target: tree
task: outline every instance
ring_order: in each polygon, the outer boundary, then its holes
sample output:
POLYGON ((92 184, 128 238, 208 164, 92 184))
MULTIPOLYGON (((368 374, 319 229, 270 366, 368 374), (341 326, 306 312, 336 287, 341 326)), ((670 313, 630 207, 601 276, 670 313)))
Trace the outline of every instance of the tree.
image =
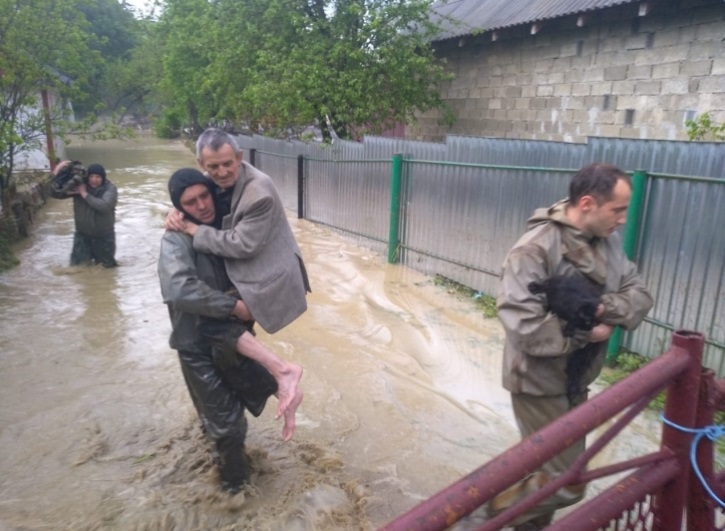
POLYGON ((73 0, 0 0, 0 128, 0 172, 6 176, 0 183, 3 189, 3 201, 7 200, 5 190, 10 183, 15 160, 21 152, 40 146, 48 121, 63 122, 65 112, 62 104, 49 109, 46 115, 41 109, 40 96, 43 90, 54 89, 66 99, 78 93, 78 88, 85 80, 89 65, 95 64, 101 58, 89 48, 89 35, 85 18, 76 10, 73 0))
POLYGON ((219 105, 214 91, 210 90, 210 77, 208 71, 218 51, 212 44, 210 37, 216 29, 214 23, 214 5, 206 0, 168 0, 157 28, 159 40, 164 44, 162 60, 163 68, 163 75, 160 85, 161 97, 167 104, 165 112, 167 116, 179 114, 185 116, 187 126, 194 132, 198 132, 207 124, 213 121, 218 115, 219 105))
POLYGON ((87 84, 81 87, 73 102, 74 110, 77 116, 92 115, 105 112, 114 112, 124 116, 128 102, 138 102, 139 87, 131 76, 138 70, 138 56, 134 56, 134 50, 138 50, 143 41, 142 22, 135 19, 133 14, 125 4, 120 4, 118 0, 75 0, 76 6, 88 22, 85 29, 95 37, 88 42, 92 49, 98 52, 103 61, 87 65, 88 70, 86 74, 87 84))
POLYGON ((154 23, 149 21, 141 21, 140 26, 143 30, 137 35, 135 47, 128 52, 128 57, 107 59, 103 70, 103 74, 96 90, 101 104, 100 108, 104 111, 110 112, 116 123, 121 123, 128 114, 148 116, 156 105, 159 84, 161 80, 162 60, 161 50, 163 46, 154 30, 154 23))
MULTIPOLYGON (((205 115, 216 121, 242 122, 274 135, 317 122, 327 140, 331 137, 330 124, 341 138, 349 138, 367 131, 379 132, 395 122, 412 120, 416 112, 442 106, 438 85, 448 77, 442 65, 435 60, 429 38, 438 28, 429 21, 431 0, 234 0, 169 0, 161 20, 179 36, 186 35, 185 53, 194 65, 190 73, 189 62, 178 61, 180 49, 166 50, 164 78, 193 100, 206 103, 205 115), (188 12, 195 10, 195 25, 189 27, 188 12)), ((200 115, 188 119, 198 122, 200 115)))

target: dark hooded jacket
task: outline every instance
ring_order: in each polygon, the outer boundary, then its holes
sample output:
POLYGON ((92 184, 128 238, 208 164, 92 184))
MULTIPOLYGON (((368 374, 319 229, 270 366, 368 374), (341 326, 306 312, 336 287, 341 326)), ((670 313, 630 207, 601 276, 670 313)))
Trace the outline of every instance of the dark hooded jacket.
MULTIPOLYGON (((73 198, 73 203, 75 226, 75 230, 82 235, 93 238, 102 236, 114 230, 115 216, 115 209, 118 197, 117 189, 113 183, 108 180, 104 174, 100 174, 103 180, 102 184, 96 188, 87 187, 88 194, 85 199, 79 195, 63 193, 56 190, 51 186, 50 196, 59 199, 73 198)), ((87 186, 87 177, 83 179, 87 186)))
POLYGON ((166 231, 161 241, 158 269, 163 299, 168 306, 172 327, 170 342, 171 348, 197 353, 202 352, 207 348, 207 343, 201 336, 198 330, 198 315, 214 319, 228 320, 238 299, 219 290, 215 284, 226 277, 223 262, 219 258, 194 251, 191 237, 180 232, 166 231), (212 281, 213 287, 201 279, 212 281))
MULTIPOLYGON (((180 232, 166 230, 161 240, 158 270, 163 298, 168 307, 172 326, 170 345, 173 349, 195 353, 203 353, 208 347, 208 343, 199 332, 199 317, 222 320, 229 320, 238 299, 227 292, 233 287, 226 273, 222 259, 215 256, 196 252, 193 247, 192 237, 180 232)), ((214 195, 215 185, 196 169, 182 168, 174 173, 169 182, 169 191, 173 206, 182 212, 181 196, 186 188, 198 184, 203 184, 214 195)), ((197 223, 202 223, 186 213, 185 217, 197 223)))

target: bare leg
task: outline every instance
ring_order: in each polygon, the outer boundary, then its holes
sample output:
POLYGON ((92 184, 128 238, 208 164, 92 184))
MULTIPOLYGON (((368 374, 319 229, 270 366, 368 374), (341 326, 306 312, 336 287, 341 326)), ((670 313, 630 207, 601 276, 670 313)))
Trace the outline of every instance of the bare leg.
MULTIPOLYGON (((270 372, 277 382, 278 388, 277 397, 279 401, 275 418, 279 419, 296 399, 298 392, 298 385, 303 373, 303 367, 282 359, 256 339, 251 333, 245 332, 237 339, 237 351, 243 355, 258 362, 270 372)), ((291 428, 294 432, 294 421, 291 428)), ((301 400, 301 394, 297 406, 301 400)))
POLYGON ((296 411, 303 398, 303 394, 301 390, 297 389, 294 397, 287 408, 284 412, 284 424, 282 433, 284 441, 289 441, 293 437, 296 425, 296 411))

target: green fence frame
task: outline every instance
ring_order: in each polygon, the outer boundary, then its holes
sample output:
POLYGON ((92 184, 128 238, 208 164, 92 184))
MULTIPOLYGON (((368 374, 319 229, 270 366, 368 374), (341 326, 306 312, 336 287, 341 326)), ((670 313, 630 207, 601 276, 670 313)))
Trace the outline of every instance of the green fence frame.
MULTIPOLYGON (((304 188, 306 161, 313 161, 337 164, 389 162, 391 167, 389 232, 387 246, 387 263, 397 263, 400 259, 400 252, 404 245, 400 240, 401 216, 401 191, 406 165, 421 164, 454 167, 532 171, 573 174, 579 169, 516 166, 512 165, 499 165, 426 160, 407 159, 401 154, 394 154, 391 159, 356 159, 352 160, 326 159, 317 159, 301 155, 289 156, 268 152, 256 151, 267 155, 298 159, 298 217, 303 218, 304 188)), ((636 260, 637 247, 642 231, 642 220, 646 206, 646 194, 648 185, 651 179, 668 179, 721 184, 725 187, 725 181, 714 178, 678 175, 671 175, 637 170, 632 173, 632 197, 623 236, 623 248, 626 255, 630 260, 636 260)), ((622 331, 618 326, 609 341, 607 353, 607 362, 612 363, 616 358, 622 342, 622 331)), ((669 331, 675 331, 674 326, 649 318, 645 318, 646 322, 669 331)), ((381 242, 380 239, 342 227, 328 226, 332 228, 381 242)), ((721 350, 725 353, 725 344, 706 338, 705 343, 721 350)), ((436 256, 421 250, 415 251, 433 258, 453 262, 445 257, 436 256)), ((468 267, 471 265, 459 264, 468 267)))

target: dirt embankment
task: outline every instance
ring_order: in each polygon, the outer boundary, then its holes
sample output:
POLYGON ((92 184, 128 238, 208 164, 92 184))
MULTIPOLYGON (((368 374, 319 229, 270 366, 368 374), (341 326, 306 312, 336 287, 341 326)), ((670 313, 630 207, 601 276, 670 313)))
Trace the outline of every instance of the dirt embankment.
POLYGON ((10 187, 0 190, 2 197, 0 204, 0 271, 10 268, 19 263, 13 252, 12 245, 28 236, 34 221, 35 214, 46 202, 49 195, 50 180, 47 172, 30 172, 14 175, 10 187))

